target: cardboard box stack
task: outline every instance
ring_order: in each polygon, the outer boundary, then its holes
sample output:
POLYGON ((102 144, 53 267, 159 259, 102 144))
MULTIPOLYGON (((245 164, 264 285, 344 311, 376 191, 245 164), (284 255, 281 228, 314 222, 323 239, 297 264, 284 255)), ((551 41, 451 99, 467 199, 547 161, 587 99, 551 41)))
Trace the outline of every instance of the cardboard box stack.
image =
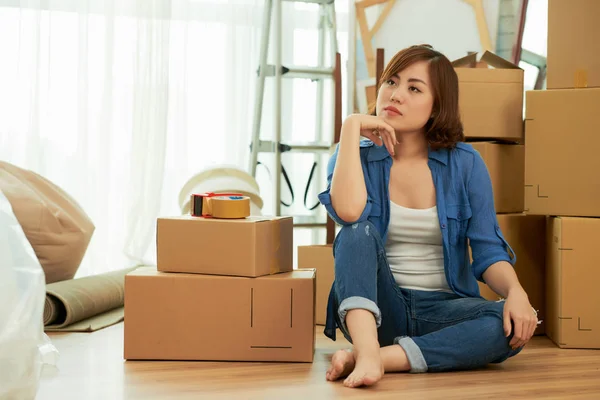
POLYGON ((297 256, 299 269, 308 269, 315 268, 317 280, 316 289, 316 316, 315 320, 317 325, 325 325, 326 319, 326 313, 330 291, 335 277, 332 244, 322 245, 298 246, 298 251, 297 256))
MULTIPOLYGON (((477 54, 472 54, 453 62, 459 81, 459 107, 467 141, 481 154, 489 173, 494 193, 494 200, 499 226, 506 239, 517 255, 515 270, 534 307, 538 310, 539 319, 545 320, 545 286, 544 282, 545 260, 545 242, 546 222, 545 217, 525 215, 524 210, 524 180, 525 156, 523 110, 524 71, 517 66, 489 52, 485 52, 477 62, 477 54)), ((498 300, 500 296, 484 283, 479 283, 481 295, 488 300, 498 300)), ((545 329, 544 322, 536 330, 536 334, 543 334, 545 329)))
POLYGON ((547 296, 546 333, 560 348, 600 348, 600 314, 592 308, 600 302, 600 294, 596 287, 600 279, 600 257, 595 247, 600 237, 600 185, 597 173, 600 169, 600 157, 596 156, 600 141, 600 122, 597 116, 600 105, 600 53, 593 50, 600 35, 600 25, 596 22, 600 13, 600 2, 596 0, 548 0, 548 25, 547 90, 530 91, 526 93, 525 189, 525 212, 529 215, 548 216, 547 249, 547 296))
POLYGON ((459 81, 459 106, 465 134, 470 139, 523 143, 523 95, 524 71, 512 63, 486 50, 482 55, 478 63, 476 53, 468 55, 453 62, 459 81))
POLYGON ((315 343, 315 269, 293 270, 292 260, 293 234, 292 218, 288 217, 249 217, 235 220, 186 216, 167 218, 159 218, 157 222, 157 268, 140 268, 125 277, 125 311, 124 358, 132 360, 191 360, 312 362, 315 343))

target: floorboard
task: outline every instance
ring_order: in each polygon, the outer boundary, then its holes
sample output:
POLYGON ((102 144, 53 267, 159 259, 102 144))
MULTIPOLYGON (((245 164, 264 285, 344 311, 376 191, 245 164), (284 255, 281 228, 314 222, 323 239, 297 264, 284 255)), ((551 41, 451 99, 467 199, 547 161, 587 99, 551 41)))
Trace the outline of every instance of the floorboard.
POLYGON ((572 399, 579 398, 600 399, 600 350, 560 350, 547 337, 535 337, 518 356, 500 365, 493 365, 477 371, 443 373, 413 374, 402 373, 386 375, 377 386, 366 389, 347 389, 339 382, 327 382, 324 377, 331 356, 338 349, 349 346, 345 340, 331 341, 322 334, 322 327, 317 327, 317 347, 313 363, 290 363, 188 362, 126 361, 122 357, 123 341, 123 323, 92 333, 52 333, 50 337, 60 353, 58 369, 45 370, 41 380, 37 399, 81 400, 156 399, 336 399, 480 399, 484 398, 507 399, 543 398, 548 399, 572 399))

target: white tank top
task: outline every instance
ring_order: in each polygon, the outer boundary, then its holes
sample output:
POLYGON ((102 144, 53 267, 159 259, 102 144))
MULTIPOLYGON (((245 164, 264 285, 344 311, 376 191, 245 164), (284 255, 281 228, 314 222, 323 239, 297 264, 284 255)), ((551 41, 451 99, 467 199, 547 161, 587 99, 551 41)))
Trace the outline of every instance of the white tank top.
POLYGON ((447 282, 444 270, 444 265, 442 236, 436 207, 425 209, 415 209, 403 207, 391 201, 390 220, 386 249, 387 259, 396 282, 401 288, 431 291, 441 291, 452 292, 447 282))

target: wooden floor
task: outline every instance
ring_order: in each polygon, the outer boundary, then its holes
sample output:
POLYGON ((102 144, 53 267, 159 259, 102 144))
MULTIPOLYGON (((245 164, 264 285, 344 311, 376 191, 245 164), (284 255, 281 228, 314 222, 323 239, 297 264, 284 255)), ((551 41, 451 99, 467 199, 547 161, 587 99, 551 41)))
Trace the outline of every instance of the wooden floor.
POLYGON ((85 400, 150 399, 333 399, 341 398, 362 399, 522 399, 526 398, 563 399, 587 398, 600 400, 600 350, 561 350, 545 337, 537 337, 516 357, 504 363, 476 371, 430 374, 388 374, 376 387, 365 389, 347 389, 340 382, 330 383, 324 377, 331 355, 338 349, 347 347, 348 343, 343 339, 333 342, 322 335, 322 327, 317 327, 317 348, 313 364, 184 362, 124 361, 122 357, 123 341, 123 323, 92 333, 56 333, 49 335, 60 353, 58 370, 44 370, 37 399, 85 400))

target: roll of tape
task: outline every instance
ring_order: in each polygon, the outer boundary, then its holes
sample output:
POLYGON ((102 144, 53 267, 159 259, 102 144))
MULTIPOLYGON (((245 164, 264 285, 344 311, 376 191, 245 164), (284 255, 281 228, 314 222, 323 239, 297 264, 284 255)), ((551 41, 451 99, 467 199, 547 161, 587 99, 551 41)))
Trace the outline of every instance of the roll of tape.
POLYGON ((247 196, 218 196, 214 197, 208 198, 211 211, 211 215, 215 218, 224 218, 229 219, 244 218, 250 216, 250 198, 247 196))
POLYGON ((191 194, 190 209, 191 216, 203 217, 226 218, 244 218, 250 216, 250 197, 235 193, 222 193, 218 194, 212 193, 195 194, 191 194))

